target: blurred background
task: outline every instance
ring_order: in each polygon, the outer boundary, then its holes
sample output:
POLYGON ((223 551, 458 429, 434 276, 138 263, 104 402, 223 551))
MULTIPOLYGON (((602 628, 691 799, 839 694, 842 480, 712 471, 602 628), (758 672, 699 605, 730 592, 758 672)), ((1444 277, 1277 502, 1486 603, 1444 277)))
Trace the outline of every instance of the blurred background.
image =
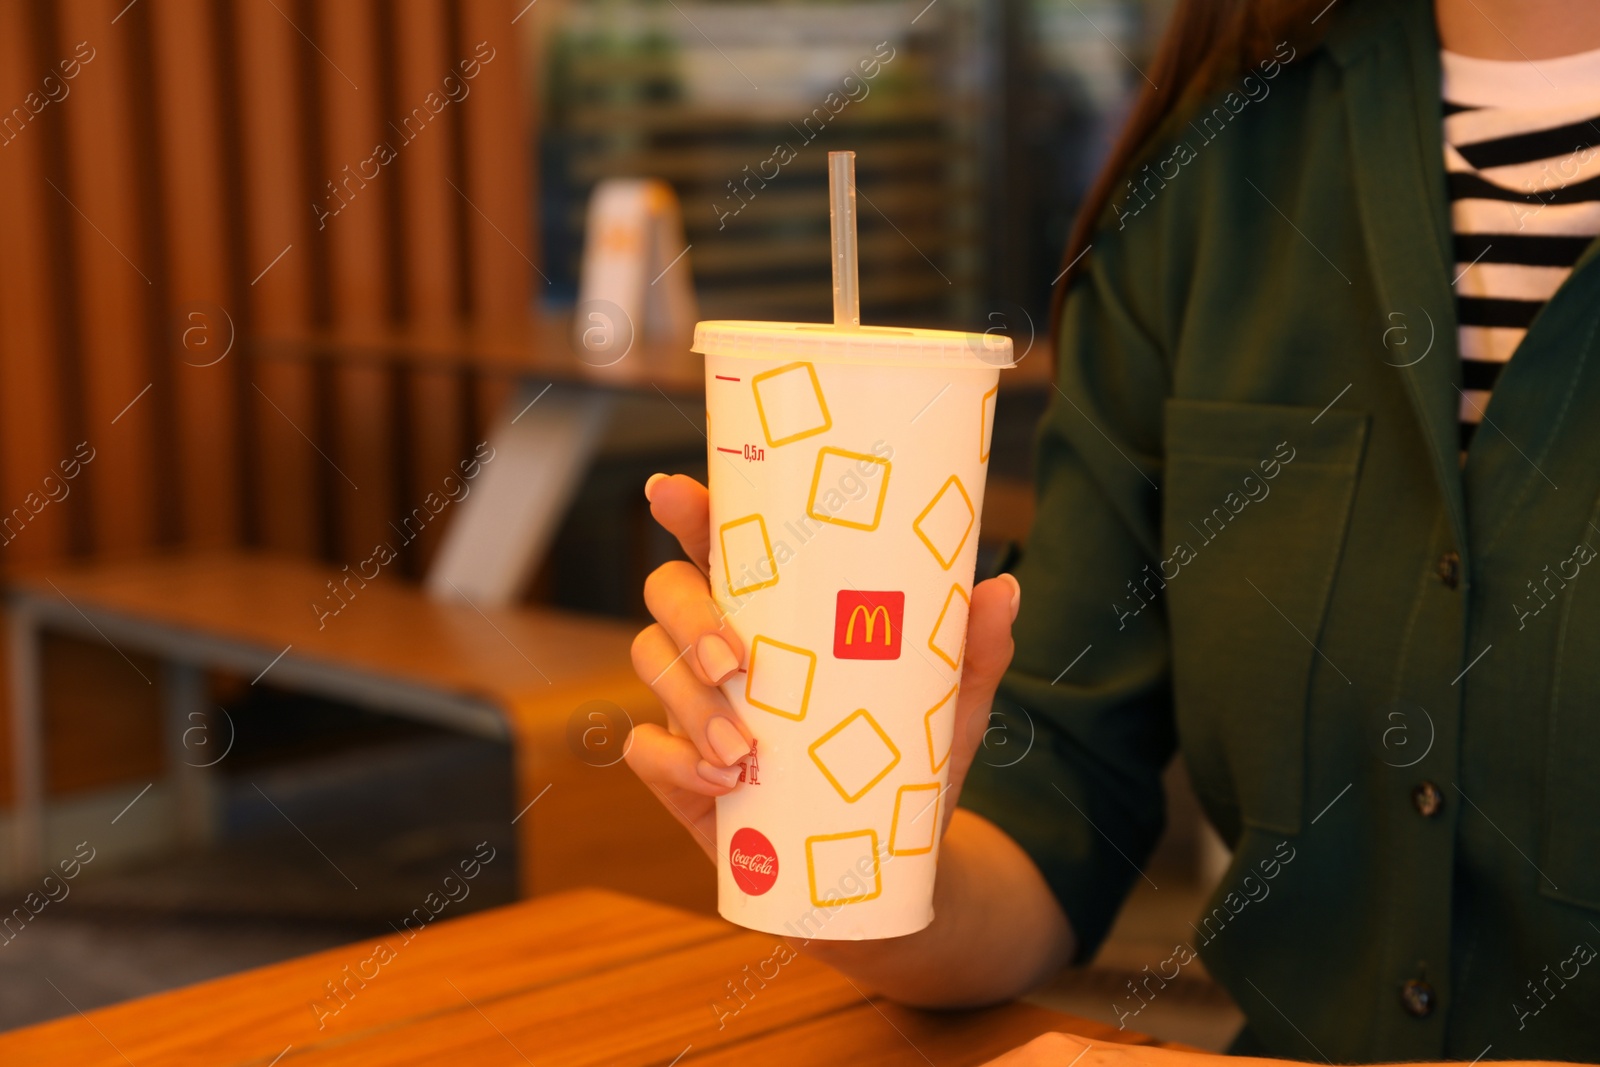
POLYGON ((586 193, 603 176, 649 174, 671 181, 683 203, 701 303, 706 316, 822 320, 829 316, 825 151, 859 145, 858 184, 863 194, 861 245, 864 316, 874 322, 980 324, 996 309, 1042 314, 1073 211, 1140 75, 1121 54, 1145 49, 1161 7, 1135 3, 987 3, 941 0, 925 7, 895 2, 776 4, 567 3, 539 26, 546 81, 539 136, 540 216, 551 297, 572 295, 586 193), (799 153, 770 193, 741 183, 781 142, 799 153), (804 122, 832 91, 850 99, 813 148, 804 122), (889 57, 875 78, 860 77, 858 60, 889 57))
MULTIPOLYGON (((596 743, 617 743, 629 722, 656 714, 628 676, 626 641, 643 617, 642 579, 677 548, 651 524, 640 486, 657 469, 705 476, 704 417, 681 340, 652 340, 608 376, 570 340, 572 317, 596 243, 590 196, 608 179, 656 178, 672 192, 661 232, 683 237, 646 271, 686 284, 702 318, 828 319, 826 152, 857 150, 864 320, 1007 332, 1041 372, 1002 397, 992 457, 979 569, 992 566, 1030 523, 1030 435, 1050 392, 1042 368, 1046 308, 1071 217, 1130 101, 1167 12, 1165 0, 946 0, 754 3, 713 0, 74 0, 55 4, 2 0, 0 30, 0 571, 8 585, 0 773, 0 1027, 21 1024, 245 968, 389 929, 475 849, 495 853, 458 913, 593 880, 691 907, 712 907, 710 867, 596 743), (592 625, 613 650, 533 702, 507 648, 494 663, 454 657, 441 637, 506 645, 539 674, 544 637, 592 625), (19 912, 43 871, 87 841, 94 854, 61 900, 19 912), (437 497, 488 445, 500 463, 472 503, 437 497), (594 859, 611 839, 643 841, 650 860, 631 876, 594 859), (519 475, 542 486, 524 515, 509 503, 519 475), (378 543, 395 546, 370 584, 366 576, 378 543)), ((1044 1002, 1114 1023, 1129 978, 1168 957, 1222 867, 1176 769, 1169 836, 1095 969, 1063 977, 1044 1002)), ((1134 1025, 1219 1048, 1239 1017, 1194 967, 1134 1025)))

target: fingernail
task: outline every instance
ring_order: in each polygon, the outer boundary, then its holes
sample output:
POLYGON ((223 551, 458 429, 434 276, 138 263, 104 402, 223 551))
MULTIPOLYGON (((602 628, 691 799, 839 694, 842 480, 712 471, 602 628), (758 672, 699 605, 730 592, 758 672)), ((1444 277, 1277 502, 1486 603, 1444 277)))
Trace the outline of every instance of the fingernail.
POLYGON ((1021 588, 1020 583, 1012 574, 1006 573, 1001 576, 1009 581, 1013 586, 1013 590, 1011 600, 1011 617, 1014 622, 1020 609, 1021 588))
POLYGON ((702 759, 697 764, 697 771, 702 778, 715 785, 725 788, 730 788, 737 784, 742 772, 742 768, 738 766, 720 768, 702 759))
POLYGON ((709 720, 706 730, 707 741, 712 749, 724 764, 733 765, 749 754, 749 745, 733 722, 725 717, 715 716, 709 720))
POLYGON ((704 671, 714 684, 721 684, 738 669, 739 663, 731 648, 725 640, 716 634, 709 633, 702 636, 697 643, 697 655, 704 671))
POLYGON ((664 473, 655 473, 646 482, 644 488, 644 494, 648 502, 653 502, 653 495, 654 487, 658 481, 667 477, 664 473))

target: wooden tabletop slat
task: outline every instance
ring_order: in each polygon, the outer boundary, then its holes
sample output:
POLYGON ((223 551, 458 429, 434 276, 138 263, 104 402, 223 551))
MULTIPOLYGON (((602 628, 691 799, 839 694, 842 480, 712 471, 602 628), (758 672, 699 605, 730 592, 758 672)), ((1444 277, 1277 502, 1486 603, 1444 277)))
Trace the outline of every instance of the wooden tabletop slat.
POLYGON ((318 1048, 360 1047, 370 1040, 467 1007, 463 995, 484 1006, 515 996, 560 999, 567 983, 626 964, 642 968, 682 946, 731 940, 733 932, 726 924, 603 891, 585 889, 481 913, 424 930, 409 944, 396 934, 383 939, 394 953, 365 987, 357 988, 341 1011, 320 1021, 313 1002, 328 1004, 326 983, 373 956, 375 942, 364 942, 95 1011, 88 1021, 76 1014, 0 1036, 0 1063, 70 1063, 84 1067, 115 1067, 125 1055, 140 1067, 221 1067, 269 1062, 289 1045, 295 1046, 281 1064, 306 1062, 305 1052, 318 1048))
MULTIPOLYGON (((391 1067, 448 1062, 514 1066, 526 1057, 545 1067, 636 1067, 669 1062, 687 1047, 712 1047, 748 1033, 770 1032, 841 1010, 861 997, 827 967, 796 955, 765 988, 754 994, 739 1018, 740 1027, 719 1026, 712 1003, 726 993, 725 984, 773 955, 777 937, 742 932, 569 981, 557 988, 515 992, 495 998, 457 998, 459 1006, 373 1040, 340 1043, 286 1056, 282 1067, 391 1067)), ((455 975, 441 971, 436 981, 447 991, 455 975)))
POLYGON ((778 938, 610 892, 579 889, 431 926, 409 943, 387 936, 393 955, 367 972, 335 1015, 311 1007, 347 967, 376 957, 366 942, 0 1035, 0 1062, 19 1065, 69 1062, 90 1067, 135 1063, 140 1067, 410 1067, 431 1064, 645 1067, 854 1062, 890 1065, 977 1064, 1049 1030, 1066 1030, 1094 1040, 1147 1041, 1094 1023, 1019 1003, 977 1012, 933 1013, 910 1010, 874 998, 837 973, 782 946, 778 938), (745 992, 733 1000, 728 983, 739 982, 745 992))

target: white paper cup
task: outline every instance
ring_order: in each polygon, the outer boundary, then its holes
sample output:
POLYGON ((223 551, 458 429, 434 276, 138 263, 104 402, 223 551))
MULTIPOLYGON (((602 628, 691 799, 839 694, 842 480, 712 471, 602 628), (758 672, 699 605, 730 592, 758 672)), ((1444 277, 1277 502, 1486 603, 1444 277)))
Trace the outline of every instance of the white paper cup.
POLYGON ((775 934, 838 940, 894 937, 915 932, 931 922, 933 885, 999 370, 1012 364, 1010 339, 997 335, 759 322, 702 322, 693 349, 706 357, 712 593, 746 648, 747 667, 722 688, 757 743, 740 785, 718 801, 719 912, 738 925, 775 934))

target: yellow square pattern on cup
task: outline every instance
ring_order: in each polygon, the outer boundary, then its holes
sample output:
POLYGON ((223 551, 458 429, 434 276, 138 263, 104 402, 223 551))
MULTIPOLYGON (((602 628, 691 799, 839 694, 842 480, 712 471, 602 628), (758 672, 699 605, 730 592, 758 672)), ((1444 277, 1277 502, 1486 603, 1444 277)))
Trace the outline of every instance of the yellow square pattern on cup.
POLYGON ((929 648, 953 669, 959 669, 964 645, 970 602, 968 595, 959 584, 953 584, 933 628, 928 641, 929 648))
POLYGON ((939 822, 938 810, 941 797, 941 786, 936 782, 925 784, 904 785, 897 790, 888 849, 891 856, 906 856, 926 854, 932 851, 939 822))
POLYGON ((938 560, 943 569, 948 570, 953 566, 969 536, 976 516, 971 500, 957 475, 952 475, 913 523, 913 530, 938 560))
POLYGON ((979 456, 980 462, 987 462, 990 454, 991 442, 997 403, 998 384, 984 394, 981 401, 979 456))
POLYGON ((900 760, 901 754, 887 734, 866 709, 859 709, 816 740, 808 750, 813 761, 846 802, 856 802, 886 776, 900 760))
POLYGON ((719 531, 721 551, 728 591, 732 597, 775 585, 780 579, 764 520, 760 514, 752 514, 723 524, 719 531))
POLYGON ((768 446, 776 447, 824 432, 831 428, 832 422, 813 364, 797 361, 753 376, 751 382, 760 421, 768 446))
POLYGON ((755 708, 798 721, 805 717, 818 657, 814 652, 757 634, 752 641, 745 690, 745 700, 755 708))
POLYGON ((924 716, 931 772, 937 775, 949 758, 953 736, 955 700, 959 685, 952 687, 941 700, 926 712, 924 716))
POLYGON ((883 890, 878 859, 878 839, 876 831, 868 829, 806 838, 806 853, 811 900, 815 906, 824 907, 868 901, 877 898, 883 890), (860 883, 863 891, 848 895, 850 880, 860 883), (867 876, 862 868, 870 869, 870 891, 866 891, 867 876))
POLYGON ((822 447, 819 452, 807 504, 807 516, 817 520, 864 531, 875 530, 880 522, 892 465, 888 459, 832 447, 822 447), (863 485, 868 491, 853 499, 849 494, 851 484, 863 485))

